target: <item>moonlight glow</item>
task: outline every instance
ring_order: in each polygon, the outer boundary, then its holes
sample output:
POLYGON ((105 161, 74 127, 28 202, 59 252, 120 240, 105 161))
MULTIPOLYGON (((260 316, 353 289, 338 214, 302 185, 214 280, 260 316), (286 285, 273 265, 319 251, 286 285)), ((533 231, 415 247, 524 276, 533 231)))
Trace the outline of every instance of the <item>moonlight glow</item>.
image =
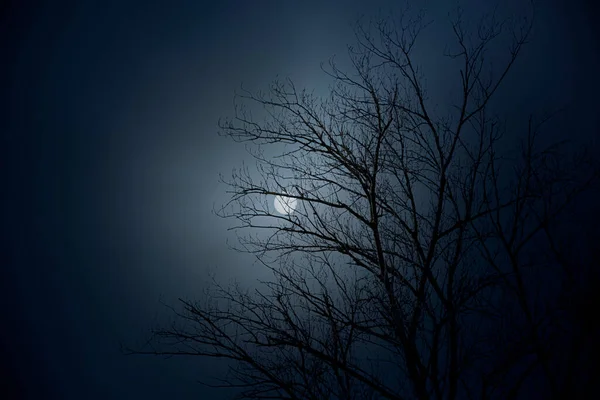
POLYGON ((291 214, 294 210, 297 204, 297 199, 277 195, 279 196, 275 196, 274 202, 274 206, 277 211, 281 214, 291 214))

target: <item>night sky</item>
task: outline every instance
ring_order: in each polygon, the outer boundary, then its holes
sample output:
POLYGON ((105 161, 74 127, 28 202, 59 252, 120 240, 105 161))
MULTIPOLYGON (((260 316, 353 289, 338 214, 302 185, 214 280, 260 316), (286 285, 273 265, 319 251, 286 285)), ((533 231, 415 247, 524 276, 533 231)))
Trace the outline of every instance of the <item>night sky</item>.
MULTIPOLYGON (((123 356, 119 344, 143 341, 152 326, 170 316, 161 303, 173 304, 178 297, 193 297, 205 287, 211 271, 220 279, 252 283, 259 275, 249 256, 229 250, 226 240, 235 240, 228 223, 211 212, 227 200, 224 185, 219 184, 219 173, 226 176, 247 157, 244 147, 218 135, 218 118, 233 116, 233 95, 242 83, 249 89, 264 89, 276 76, 293 78, 297 85, 325 93, 329 82, 319 66, 335 54, 342 67, 346 61, 346 44, 353 44, 352 23, 361 15, 374 17, 394 6, 395 1, 85 1, 58 1, 36 2, 14 0, 0 4, 0 171, 2 179, 0 278, 0 373, 29 399, 176 399, 227 398, 227 393, 206 388, 195 382, 222 368, 212 360, 123 356)), ((552 125, 544 139, 567 137, 577 141, 598 137, 600 103, 598 23, 592 1, 540 0, 532 37, 496 99, 496 108, 515 124, 522 124, 529 113, 567 106, 567 110, 552 125)), ((427 3, 435 22, 426 32, 418 50, 434 96, 443 97, 445 76, 457 76, 443 61, 444 41, 449 39, 448 2, 440 0, 427 3)), ((474 16, 481 11, 481 1, 462 2, 474 16)))

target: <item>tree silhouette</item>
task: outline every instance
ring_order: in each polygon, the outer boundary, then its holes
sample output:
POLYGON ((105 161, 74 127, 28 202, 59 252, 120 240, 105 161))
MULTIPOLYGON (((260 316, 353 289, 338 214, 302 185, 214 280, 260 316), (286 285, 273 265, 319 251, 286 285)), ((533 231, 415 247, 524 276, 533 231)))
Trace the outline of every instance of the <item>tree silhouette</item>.
POLYGON ((327 99, 296 88, 291 80, 275 81, 267 93, 242 92, 234 119, 221 122, 223 134, 248 145, 257 165, 236 170, 227 182, 232 199, 217 214, 235 220, 240 240, 237 249, 254 254, 258 263, 271 271, 274 278, 253 291, 237 285, 223 286, 215 282, 202 301, 181 300, 181 308, 172 308, 178 318, 172 326, 157 328, 147 346, 132 353, 215 357, 232 360, 232 369, 219 385, 240 388, 242 398, 327 399, 468 399, 517 398, 533 388, 542 396, 565 394, 576 384, 578 359, 563 360, 555 345, 572 339, 561 331, 566 317, 578 315, 554 294, 569 291, 558 283, 569 268, 557 243, 558 217, 598 175, 588 156, 569 151, 565 144, 540 147, 537 139, 549 117, 537 122, 532 117, 515 152, 503 141, 505 125, 492 111, 490 101, 519 56, 531 30, 531 19, 509 27, 509 21, 497 21, 494 14, 481 19, 474 33, 467 32, 460 9, 451 25, 456 47, 445 54, 459 64, 459 100, 442 112, 431 106, 422 74, 412 55, 419 34, 427 25, 422 15, 356 25, 357 46, 348 48, 354 70, 345 73, 333 60, 323 69, 335 82, 327 99), (513 41, 503 65, 491 69, 485 54, 490 45, 508 31, 513 41), (275 196, 296 200, 295 210, 282 215, 272 207, 275 196), (265 114, 264 121, 252 116, 255 105, 265 114))

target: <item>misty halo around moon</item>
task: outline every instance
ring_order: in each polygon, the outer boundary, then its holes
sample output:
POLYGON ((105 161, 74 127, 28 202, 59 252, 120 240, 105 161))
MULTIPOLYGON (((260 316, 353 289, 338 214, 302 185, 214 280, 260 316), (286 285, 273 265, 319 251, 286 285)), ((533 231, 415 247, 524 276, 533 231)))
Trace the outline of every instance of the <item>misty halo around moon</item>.
POLYGON ((276 195, 274 201, 274 206, 277 212, 281 214, 291 214, 296 207, 297 203, 297 199, 284 196, 276 195))

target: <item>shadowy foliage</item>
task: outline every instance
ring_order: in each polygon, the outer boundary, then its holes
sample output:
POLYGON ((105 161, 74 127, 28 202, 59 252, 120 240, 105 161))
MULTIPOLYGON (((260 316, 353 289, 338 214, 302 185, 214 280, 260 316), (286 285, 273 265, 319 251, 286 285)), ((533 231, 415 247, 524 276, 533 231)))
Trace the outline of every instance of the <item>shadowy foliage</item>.
POLYGON ((357 46, 348 48, 353 70, 345 72, 333 61, 323 68, 334 82, 326 99, 296 88, 291 80, 274 82, 267 93, 242 92, 234 119, 221 122, 222 133, 247 145, 256 161, 256 168, 242 167, 227 182, 232 200, 217 213, 235 221, 240 240, 238 249, 255 255, 258 264, 272 271, 273 279, 252 290, 237 285, 223 286, 215 281, 203 302, 182 300, 175 324, 155 330, 148 346, 131 352, 138 354, 186 355, 231 359, 231 371, 221 385, 240 388, 240 397, 259 399, 488 399, 531 398, 531 390, 541 397, 563 397, 585 384, 580 380, 584 354, 599 326, 582 309, 594 292, 580 280, 577 268, 591 268, 591 260, 569 259, 560 234, 560 217, 597 176, 597 170, 585 152, 574 152, 564 143, 541 147, 537 141, 549 117, 525 125, 518 148, 503 140, 505 125, 492 111, 490 102, 525 46, 533 24, 527 19, 512 25, 491 15, 483 18, 472 33, 466 30, 460 10, 450 26, 457 46, 445 55, 457 63, 458 99, 442 111, 432 107, 422 74, 412 55, 420 32, 427 27, 423 15, 382 20, 356 25, 357 46), (503 64, 490 67, 485 50, 506 33, 513 38, 503 64), (271 204, 276 196, 298 201, 290 214, 278 214, 271 204), (252 116, 257 104, 265 119, 252 116))

